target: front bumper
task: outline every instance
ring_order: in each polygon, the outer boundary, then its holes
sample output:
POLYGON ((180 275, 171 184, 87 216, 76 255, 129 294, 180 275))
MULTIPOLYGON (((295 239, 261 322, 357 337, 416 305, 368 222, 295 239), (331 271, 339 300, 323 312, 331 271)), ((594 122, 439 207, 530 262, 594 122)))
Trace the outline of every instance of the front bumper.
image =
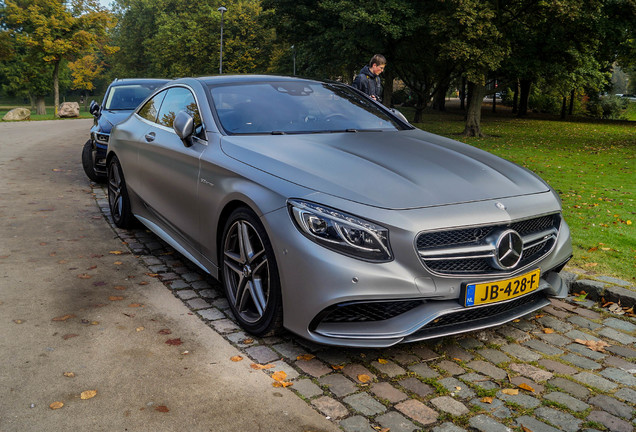
MULTIPOLYGON (((270 233, 280 273, 283 299, 284 325, 287 329, 308 339, 327 345, 370 347, 385 347, 404 342, 412 342, 496 326, 532 312, 549 304, 548 296, 566 297, 568 289, 557 272, 572 255, 569 227, 562 221, 556 244, 550 253, 532 266, 541 270, 540 287, 532 293, 499 303, 466 308, 459 301, 462 283, 493 280, 492 276, 453 277, 434 275, 420 261, 413 244, 415 236, 422 226, 432 226, 426 221, 431 210, 386 211, 374 220, 399 222, 401 226, 389 224, 395 260, 385 263, 370 263, 336 253, 316 244, 298 232, 291 221, 286 208, 262 216, 263 222, 270 233), (351 319, 324 320, 333 309, 354 308, 372 309, 373 319, 356 320, 354 312, 351 319), (387 303, 390 311, 377 313, 387 303)), ((465 214, 465 223, 451 226, 468 226, 475 218, 475 212, 485 205, 463 204, 456 206, 454 214, 465 214)), ((505 277, 515 277, 528 271, 528 267, 524 267, 505 277)), ((517 198, 508 200, 507 205, 513 209, 517 198)), ((546 211, 556 211, 554 204, 546 205, 546 211)), ((535 202, 531 207, 536 211, 541 202, 535 202)), ((533 213, 518 216, 525 217, 533 213)))

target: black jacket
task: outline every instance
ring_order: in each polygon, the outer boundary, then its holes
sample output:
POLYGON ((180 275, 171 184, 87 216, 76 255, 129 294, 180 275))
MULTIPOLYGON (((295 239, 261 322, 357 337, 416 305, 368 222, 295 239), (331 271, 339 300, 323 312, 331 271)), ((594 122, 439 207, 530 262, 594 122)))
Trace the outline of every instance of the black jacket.
POLYGON ((380 101, 382 100, 382 88, 379 76, 372 73, 367 65, 362 68, 360 72, 356 77, 353 82, 353 86, 368 95, 371 96, 375 95, 377 100, 380 101))

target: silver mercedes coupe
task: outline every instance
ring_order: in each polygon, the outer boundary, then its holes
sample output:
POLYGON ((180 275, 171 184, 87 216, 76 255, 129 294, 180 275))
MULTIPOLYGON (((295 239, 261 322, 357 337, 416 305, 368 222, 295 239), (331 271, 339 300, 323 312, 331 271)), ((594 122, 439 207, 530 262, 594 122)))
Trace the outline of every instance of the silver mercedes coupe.
POLYGON ((199 267, 221 281, 236 321, 247 331, 257 336, 271 334, 283 327, 309 340, 328 345, 379 347, 439 337, 499 325, 548 305, 550 296, 565 297, 568 289, 559 273, 572 255, 569 227, 562 218, 560 198, 544 181, 528 170, 476 148, 414 128, 398 112, 383 107, 348 85, 295 78, 251 75, 179 79, 148 97, 129 118, 112 129, 107 159, 109 205, 116 226, 126 228, 137 219, 199 267))

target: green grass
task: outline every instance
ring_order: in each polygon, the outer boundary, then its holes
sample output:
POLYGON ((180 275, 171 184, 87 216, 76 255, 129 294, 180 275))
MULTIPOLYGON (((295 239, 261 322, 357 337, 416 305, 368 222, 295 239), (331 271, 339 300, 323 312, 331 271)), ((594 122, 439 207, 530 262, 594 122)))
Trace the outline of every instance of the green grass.
POLYGON ((630 102, 627 109, 626 110, 623 115, 624 115, 626 119, 632 121, 636 121, 636 102, 630 102))
MULTIPOLYGON (((54 107, 50 106, 46 106, 47 114, 45 115, 39 115, 35 114, 35 110, 31 110, 31 114, 30 121, 51 120, 67 120, 54 116, 54 107)), ((84 106, 80 106, 80 114, 79 118, 91 118, 93 117, 84 106)), ((2 118, 7 112, 16 107, 17 106, 0 106, 0 122, 2 118)))
POLYGON ((505 158, 536 172, 556 190, 562 198, 564 216, 571 228, 574 253, 570 266, 578 268, 590 274, 610 275, 635 282, 636 269, 636 123, 624 121, 592 121, 588 119, 579 119, 564 121, 542 117, 518 119, 508 113, 494 114, 488 113, 486 105, 482 122, 482 130, 487 136, 483 138, 465 138, 461 136, 464 126, 463 114, 459 112, 442 113, 436 112, 426 113, 422 123, 415 125, 422 129, 467 143, 505 158))

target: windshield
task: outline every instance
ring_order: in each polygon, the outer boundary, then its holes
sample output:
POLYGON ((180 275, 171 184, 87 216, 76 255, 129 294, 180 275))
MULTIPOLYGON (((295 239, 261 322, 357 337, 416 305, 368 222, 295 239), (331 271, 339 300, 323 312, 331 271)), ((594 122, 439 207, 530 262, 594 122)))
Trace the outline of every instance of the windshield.
POLYGON ((123 85, 111 87, 106 100, 105 105, 105 110, 133 110, 155 89, 160 85, 158 84, 151 84, 147 85, 135 84, 123 85))
POLYGON ((392 131, 405 128, 400 123, 385 112, 372 100, 356 92, 346 85, 297 81, 248 83, 213 86, 210 89, 214 105, 223 129, 230 134, 322 133, 348 131, 392 131))

